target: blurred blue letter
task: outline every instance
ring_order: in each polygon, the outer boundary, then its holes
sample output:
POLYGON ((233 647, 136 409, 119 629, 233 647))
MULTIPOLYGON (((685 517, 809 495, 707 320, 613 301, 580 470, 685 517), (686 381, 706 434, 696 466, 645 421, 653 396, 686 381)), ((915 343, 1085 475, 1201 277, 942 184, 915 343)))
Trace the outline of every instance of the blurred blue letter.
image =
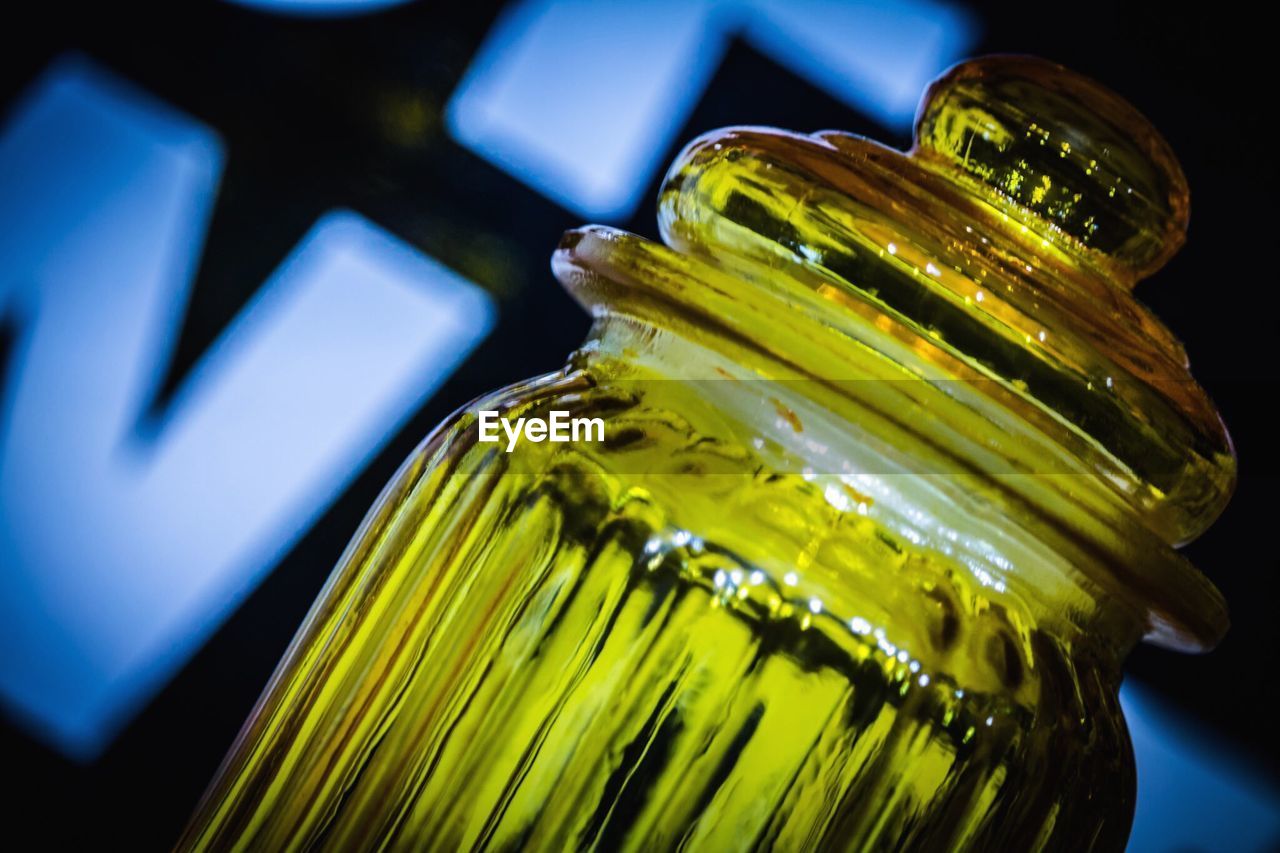
POLYGON ((149 99, 80 60, 62 60, 26 95, 0 136, 0 311, 17 326, 0 447, 0 695, 8 707, 72 755, 90 757, 187 656, 307 528, 380 445, 488 331, 491 303, 480 290, 350 212, 324 216, 184 381, 154 432, 138 430, 179 327, 222 165, 221 144, 207 128, 149 99))
POLYGON ((782 65, 892 128, 907 128, 926 82, 958 57, 973 39, 973 25, 960 10, 937 0, 904 0, 892 5, 856 0, 658 0, 641 3, 577 0, 519 0, 493 28, 447 107, 450 132, 462 143, 576 213, 587 217, 624 218, 633 211, 645 186, 718 67, 730 37, 736 33, 782 65))

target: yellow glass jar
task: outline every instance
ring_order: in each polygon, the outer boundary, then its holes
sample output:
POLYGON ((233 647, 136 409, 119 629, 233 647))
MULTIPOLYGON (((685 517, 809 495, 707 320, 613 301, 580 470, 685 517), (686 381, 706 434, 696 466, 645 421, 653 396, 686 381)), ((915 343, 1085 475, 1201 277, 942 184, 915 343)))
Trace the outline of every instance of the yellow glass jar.
POLYGON ((1186 183, 1165 142, 1131 106, 1090 81, 1034 58, 990 57, 957 65, 926 93, 910 153, 849 135, 738 127, 695 140, 674 163, 660 195, 661 245, 603 226, 569 232, 552 260, 556 276, 596 318, 591 336, 562 371, 502 390, 457 412, 404 464, 349 547, 191 822, 181 849, 657 849, 1121 849, 1131 821, 1135 769, 1117 695, 1124 655, 1140 639, 1190 651, 1211 648, 1228 626, 1221 596, 1173 547, 1201 533, 1224 507, 1236 476, 1231 442, 1175 339, 1129 292, 1179 247, 1189 214, 1186 183), (481 442, 481 410, 513 419, 562 412, 604 420, 604 441, 481 442))

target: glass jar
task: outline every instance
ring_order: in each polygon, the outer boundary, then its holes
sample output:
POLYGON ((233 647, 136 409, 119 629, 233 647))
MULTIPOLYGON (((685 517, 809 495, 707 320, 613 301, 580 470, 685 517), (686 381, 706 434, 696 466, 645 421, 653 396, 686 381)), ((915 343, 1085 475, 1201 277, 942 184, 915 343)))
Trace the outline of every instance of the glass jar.
POLYGON ((1205 530, 1229 498, 1236 464, 1226 432, 1173 337, 1129 292, 1179 247, 1189 214, 1185 179, 1165 143, 1134 109, 1096 84, 1048 62, 991 56, 956 66, 930 88, 918 117, 915 148, 905 154, 852 135, 737 127, 703 136, 677 157, 660 194, 661 245, 603 226, 568 232, 552 260, 556 276, 596 318, 590 337, 559 372, 507 388, 460 410, 425 440, 386 489, 336 569, 190 824, 180 848, 682 849, 1122 849, 1132 815, 1135 771, 1117 693, 1124 656, 1139 639, 1191 651, 1212 647, 1228 625, 1221 596, 1173 547, 1205 530), (604 440, 482 442, 480 411, 514 420, 561 413, 604 421, 604 440))

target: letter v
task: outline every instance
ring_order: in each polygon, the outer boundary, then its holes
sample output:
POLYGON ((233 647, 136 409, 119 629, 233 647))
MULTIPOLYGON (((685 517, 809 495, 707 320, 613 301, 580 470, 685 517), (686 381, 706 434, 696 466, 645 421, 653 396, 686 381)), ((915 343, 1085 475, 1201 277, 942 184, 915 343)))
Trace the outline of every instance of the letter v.
POLYGON ((484 292, 352 213, 332 213, 321 219, 187 377, 154 430, 138 430, 176 335, 222 166, 221 143, 209 129, 133 90, 80 58, 60 59, 19 103, 0 138, 0 309, 18 329, 4 391, 8 418, 0 435, 0 695, 8 708, 69 754, 91 758, 272 567, 382 444, 489 330, 493 310, 484 292))

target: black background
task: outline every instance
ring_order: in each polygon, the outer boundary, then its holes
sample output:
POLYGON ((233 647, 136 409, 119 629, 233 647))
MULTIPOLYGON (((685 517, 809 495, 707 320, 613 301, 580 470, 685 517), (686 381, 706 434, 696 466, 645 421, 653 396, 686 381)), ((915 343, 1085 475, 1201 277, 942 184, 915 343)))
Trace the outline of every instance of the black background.
MULTIPOLYGON (((0 30, 0 104, 8 104, 56 55, 75 48, 219 131, 230 157, 168 387, 169 391, 323 211, 349 206, 493 291, 500 299, 500 324, 485 344, 412 420, 207 644, 96 763, 71 764, 9 725, 0 727, 0 757, 9 783, 2 810, 8 832, 32 830, 51 844, 120 842, 135 850, 170 846, 350 535, 398 463, 447 412, 482 392, 556 367, 587 331, 587 319, 552 280, 546 262, 562 230, 581 224, 575 216, 454 143, 444 131, 441 112, 501 3, 417 3, 369 16, 331 21, 277 17, 211 2, 8 4, 0 30)), ((1235 440, 1241 470, 1238 492, 1220 522, 1186 551, 1222 590, 1232 608, 1234 628, 1217 652, 1196 658, 1141 647, 1131 659, 1129 673, 1154 687, 1272 781, 1280 780, 1274 666, 1280 647, 1274 598, 1278 548, 1274 507, 1280 475, 1276 428, 1277 260, 1274 236, 1276 49, 1258 8, 1205 4, 1193 12, 1169 4, 1079 5, 1026 2, 969 6, 982 30, 975 52, 1010 51, 1044 55, 1103 81, 1135 103, 1167 137, 1184 166, 1194 194, 1188 247, 1138 293, 1186 343, 1196 374, 1219 405, 1235 440)), ((800 130, 840 127, 904 146, 909 143, 737 41, 671 149, 699 132, 727 124, 769 124, 800 130)), ((643 205, 625 228, 655 237, 656 173, 643 205)))

